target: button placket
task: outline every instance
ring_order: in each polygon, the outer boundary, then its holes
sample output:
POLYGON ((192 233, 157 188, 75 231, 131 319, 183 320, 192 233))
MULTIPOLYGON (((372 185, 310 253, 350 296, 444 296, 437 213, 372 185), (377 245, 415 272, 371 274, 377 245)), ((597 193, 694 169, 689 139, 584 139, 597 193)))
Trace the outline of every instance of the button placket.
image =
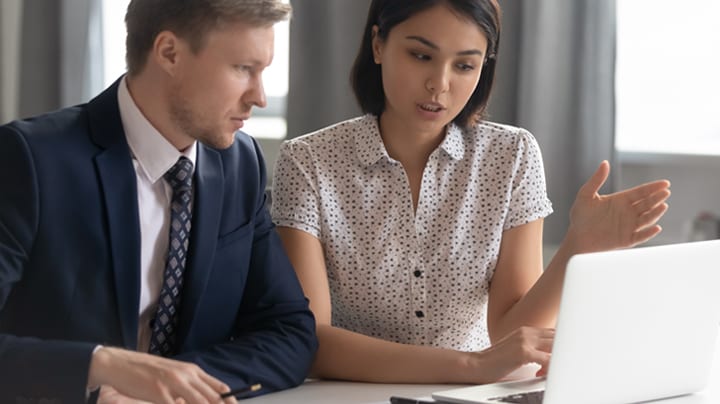
POLYGON ((422 336, 426 334, 424 328, 427 323, 422 320, 428 316, 427 295, 427 280, 423 257, 427 237, 428 215, 432 213, 428 211, 429 207, 426 198, 432 198, 433 196, 427 194, 428 190, 436 189, 437 186, 434 173, 438 170, 437 151, 432 153, 423 172, 419 198, 414 220, 414 255, 411 259, 412 268, 410 273, 413 284, 416 285, 417 292, 414 296, 413 307, 416 321, 419 327, 423 328, 422 336))

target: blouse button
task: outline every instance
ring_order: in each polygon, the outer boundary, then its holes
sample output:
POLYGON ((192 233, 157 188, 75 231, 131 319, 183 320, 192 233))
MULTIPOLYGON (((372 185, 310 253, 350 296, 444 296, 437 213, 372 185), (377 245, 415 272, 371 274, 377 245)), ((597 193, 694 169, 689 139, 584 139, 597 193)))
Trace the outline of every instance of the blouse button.
POLYGON ((413 274, 414 274, 414 276, 418 278, 422 276, 422 271, 418 270, 415 270, 413 274))
POLYGON ((418 311, 415 312, 415 313, 418 318, 422 318, 424 317, 424 313, 423 312, 418 310, 418 311))

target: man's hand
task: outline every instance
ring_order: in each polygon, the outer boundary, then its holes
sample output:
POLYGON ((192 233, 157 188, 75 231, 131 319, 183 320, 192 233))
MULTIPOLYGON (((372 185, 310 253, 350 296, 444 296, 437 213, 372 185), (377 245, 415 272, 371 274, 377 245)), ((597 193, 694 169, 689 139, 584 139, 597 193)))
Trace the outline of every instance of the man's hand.
POLYGON ((607 179, 611 168, 607 161, 603 161, 595 173, 580 189, 570 212, 570 226, 565 240, 573 244, 575 253, 584 253, 631 247, 649 240, 658 234, 662 229, 656 223, 669 207, 665 202, 670 195, 669 181, 663 180, 646 183, 629 189, 606 195, 600 195, 598 192, 607 179))
POLYGON ((238 402, 232 397, 221 399, 220 394, 231 391, 225 383, 207 374, 195 364, 178 361, 144 353, 115 348, 101 347, 93 355, 90 367, 88 386, 102 386, 100 393, 100 402, 111 403, 141 403, 146 400, 153 403, 172 404, 180 403, 195 404, 223 403, 229 404, 238 402))
POLYGON ((98 397, 97 404, 152 404, 151 402, 140 400, 134 399, 123 395, 119 393, 113 388, 110 386, 101 386, 98 397))

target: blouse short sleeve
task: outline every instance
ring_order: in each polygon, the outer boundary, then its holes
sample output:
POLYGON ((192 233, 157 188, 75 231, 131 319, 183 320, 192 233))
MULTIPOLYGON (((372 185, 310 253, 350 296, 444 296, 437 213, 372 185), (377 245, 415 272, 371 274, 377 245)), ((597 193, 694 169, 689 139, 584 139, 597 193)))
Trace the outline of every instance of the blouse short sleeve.
POLYGON ((313 173, 311 156, 308 147, 301 142, 289 142, 285 141, 281 147, 274 171, 271 212, 275 225, 293 228, 304 231, 320 239, 321 228, 319 208, 320 204, 316 178, 313 173))
POLYGON ((514 165, 515 172, 512 178, 511 193, 507 216, 503 229, 516 227, 547 216, 552 212, 552 204, 547 196, 543 162, 540 150, 536 140, 529 132, 523 129, 516 129, 519 131, 515 155, 516 161, 514 165))

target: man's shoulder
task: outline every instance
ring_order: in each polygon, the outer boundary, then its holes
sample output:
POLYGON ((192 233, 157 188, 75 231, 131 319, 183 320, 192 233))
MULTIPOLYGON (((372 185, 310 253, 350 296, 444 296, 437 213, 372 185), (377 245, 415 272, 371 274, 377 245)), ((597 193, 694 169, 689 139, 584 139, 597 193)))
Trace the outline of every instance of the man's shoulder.
POLYGON ((60 139, 65 140, 69 137, 78 136, 85 138, 90 131, 109 132, 121 125, 120 117, 117 100, 117 86, 113 85, 88 102, 12 121, 0 126, 0 131, 10 131, 26 137, 30 141, 56 140, 60 139))
POLYGON ((88 152, 91 156, 98 148, 92 138, 85 108, 81 106, 75 106, 27 118, 16 120, 0 126, 0 147, 20 147, 30 153, 36 161, 50 162, 59 159, 75 159, 79 156, 76 152, 88 152))
POLYGON ((70 107, 57 110, 26 118, 15 120, 1 126, 3 129, 13 131, 25 136, 40 137, 50 135, 57 135, 61 133, 65 133, 65 129, 85 124, 85 105, 77 105, 79 106, 70 107))

